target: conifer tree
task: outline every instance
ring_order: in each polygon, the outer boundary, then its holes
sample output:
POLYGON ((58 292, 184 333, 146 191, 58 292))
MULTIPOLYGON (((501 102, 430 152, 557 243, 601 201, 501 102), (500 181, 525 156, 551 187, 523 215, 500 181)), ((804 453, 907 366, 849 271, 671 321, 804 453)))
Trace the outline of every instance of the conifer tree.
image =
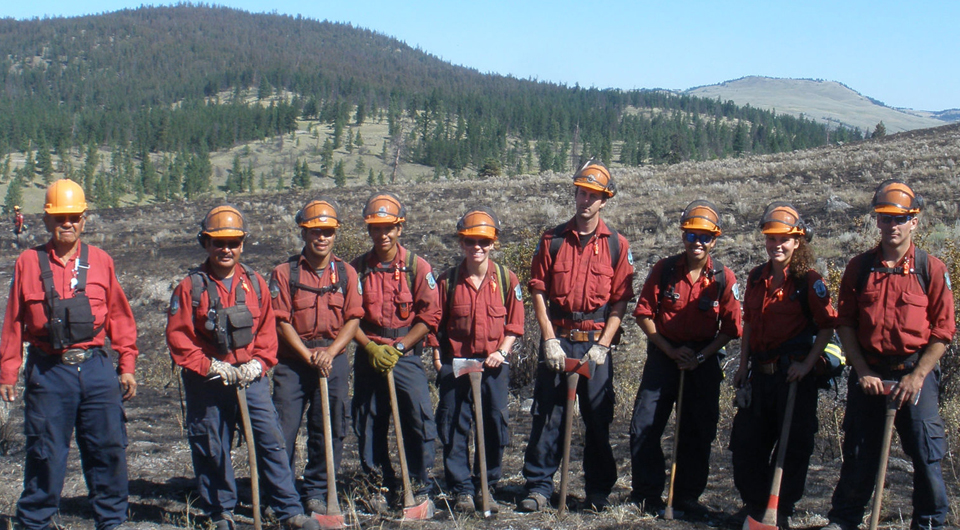
POLYGON ((336 163, 334 167, 334 182, 336 187, 344 187, 346 184, 346 178, 343 161, 339 159, 336 163))
POLYGON ((22 190, 24 183, 21 177, 18 175, 13 178, 8 187, 4 201, 3 210, 4 214, 11 214, 14 210, 14 206, 22 203, 23 199, 22 190))

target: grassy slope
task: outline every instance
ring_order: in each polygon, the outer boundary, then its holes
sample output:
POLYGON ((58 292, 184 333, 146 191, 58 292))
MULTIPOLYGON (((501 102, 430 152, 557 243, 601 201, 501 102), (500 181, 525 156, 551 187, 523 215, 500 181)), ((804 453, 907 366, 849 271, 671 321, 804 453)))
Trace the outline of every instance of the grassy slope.
POLYGON ((808 118, 837 125, 842 124, 850 128, 857 127, 864 131, 872 132, 878 122, 883 121, 888 133, 939 126, 945 123, 933 118, 917 115, 876 104, 853 90, 837 82, 796 79, 784 79, 752 76, 715 85, 694 88, 687 91, 690 95, 734 101, 738 105, 749 105, 765 109, 774 109, 778 112, 798 116, 802 114, 808 118))

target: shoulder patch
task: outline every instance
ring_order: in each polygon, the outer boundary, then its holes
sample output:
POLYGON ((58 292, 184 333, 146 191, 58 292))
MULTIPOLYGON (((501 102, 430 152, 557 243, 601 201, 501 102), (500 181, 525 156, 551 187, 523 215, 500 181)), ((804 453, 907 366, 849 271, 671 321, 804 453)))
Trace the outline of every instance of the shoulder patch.
POLYGON ((944 278, 947 289, 952 291, 952 287, 951 280, 949 275, 949 271, 944 273, 944 278))
POLYGON ((357 289, 359 294, 362 295, 363 293, 362 281, 358 276, 357 285, 357 289))
POLYGON ((737 300, 742 301, 741 295, 738 283, 734 283, 731 289, 733 297, 737 300))
POLYGON ((280 289, 275 277, 271 277, 269 284, 269 291, 272 299, 276 299, 280 293, 280 289))
POLYGON ((828 290, 825 284, 822 279, 818 279, 814 284, 814 291, 816 295, 820 298, 826 298, 828 294, 828 290))
POLYGON ((628 250, 627 256, 628 262, 631 266, 634 265, 634 259, 632 255, 632 251, 630 250, 628 250))
POLYGON ((426 273, 426 280, 428 284, 428 285, 431 290, 436 289, 437 284, 432 272, 433 271, 426 273))
POLYGON ((522 290, 520 284, 516 285, 514 291, 515 297, 518 301, 522 301, 522 290))
POLYGON ((178 313, 180 307, 179 303, 179 299, 175 291, 171 296, 168 311, 168 315, 173 316, 178 313))

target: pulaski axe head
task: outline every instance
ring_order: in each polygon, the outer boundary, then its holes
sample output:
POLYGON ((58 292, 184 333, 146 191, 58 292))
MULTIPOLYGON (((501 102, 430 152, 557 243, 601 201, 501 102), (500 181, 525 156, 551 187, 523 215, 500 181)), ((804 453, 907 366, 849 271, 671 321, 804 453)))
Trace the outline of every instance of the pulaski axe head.
POLYGON ((483 360, 478 359, 458 358, 454 358, 452 362, 453 373, 457 378, 470 373, 479 372, 483 372, 484 370, 483 360))
POLYGON ((428 498, 421 503, 410 506, 404 506, 402 521, 424 520, 428 520, 433 518, 435 514, 435 507, 433 501, 428 498))
POLYGON ((319 514, 314 512, 312 515, 314 519, 318 522, 322 530, 332 530, 345 528, 346 526, 343 515, 341 514, 319 514))
POLYGON ((564 371, 569 373, 572 372, 589 379, 592 374, 592 363, 583 361, 579 359, 567 358, 565 361, 564 371))

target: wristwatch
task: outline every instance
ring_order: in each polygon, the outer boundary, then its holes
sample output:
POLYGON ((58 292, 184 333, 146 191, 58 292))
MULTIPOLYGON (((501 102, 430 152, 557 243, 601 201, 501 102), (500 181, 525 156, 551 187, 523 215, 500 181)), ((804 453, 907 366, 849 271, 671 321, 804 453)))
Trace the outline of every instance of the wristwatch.
POLYGON ((696 356, 698 363, 699 364, 703 364, 705 360, 705 358, 702 352, 698 352, 696 355, 696 356))
POLYGON ((404 353, 406 348, 405 349, 405 345, 401 342, 397 342, 394 346, 394 348, 398 350, 399 352, 404 353))

